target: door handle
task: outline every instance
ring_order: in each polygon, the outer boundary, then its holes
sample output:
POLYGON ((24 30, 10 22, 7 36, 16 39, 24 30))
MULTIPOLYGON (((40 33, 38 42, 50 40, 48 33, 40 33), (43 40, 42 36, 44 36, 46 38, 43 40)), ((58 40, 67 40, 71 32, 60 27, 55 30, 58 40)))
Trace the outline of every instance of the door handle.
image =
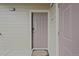
POLYGON ((34 27, 33 26, 32 30, 34 33, 36 31, 34 27))
POLYGON ((34 28, 31 29, 34 31, 34 28))
POLYGON ((3 34, 1 33, 0 33, 1 36, 3 34))

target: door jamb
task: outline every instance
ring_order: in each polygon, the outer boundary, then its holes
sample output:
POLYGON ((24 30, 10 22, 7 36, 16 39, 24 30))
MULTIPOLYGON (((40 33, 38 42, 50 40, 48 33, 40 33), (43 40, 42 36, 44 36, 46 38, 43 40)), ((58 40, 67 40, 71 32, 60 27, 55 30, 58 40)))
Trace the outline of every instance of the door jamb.
MULTIPOLYGON (((34 50, 32 49, 32 14, 33 12, 47 12, 48 13, 48 20, 49 20, 49 10, 30 10, 30 36, 31 36, 30 38, 30 48, 31 50, 34 50)), ((49 24, 48 24, 48 27, 49 27, 49 24)), ((50 22, 48 21, 48 23, 50 22)), ((48 28, 49 31, 49 28, 48 28)), ((49 38, 48 39, 49 40, 49 38)), ((45 48, 45 49, 47 49, 45 48)), ((49 36, 48 36, 49 37, 49 36)), ((49 41, 48 42, 49 42, 49 41)), ((48 43, 49 44, 49 43, 48 43)), ((37 48, 36 49, 37 49, 37 48)), ((44 49, 44 48, 43 49, 44 49)))

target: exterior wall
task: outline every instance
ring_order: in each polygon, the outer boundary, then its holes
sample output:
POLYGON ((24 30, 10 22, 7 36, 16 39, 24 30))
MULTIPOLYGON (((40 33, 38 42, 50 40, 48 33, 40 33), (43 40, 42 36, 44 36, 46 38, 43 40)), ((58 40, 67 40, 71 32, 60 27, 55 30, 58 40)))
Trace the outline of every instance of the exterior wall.
MULTIPOLYGON (((5 23, 9 25, 6 25, 6 27, 8 27, 7 30, 3 30, 6 29, 4 25, 0 25, 0 26, 2 29, 0 29, 2 32, 6 31, 7 34, 9 34, 6 36, 6 34, 5 34, 5 37, 7 37, 7 39, 9 39, 9 41, 10 43, 7 42, 6 40, 4 43, 6 42, 6 45, 7 43, 9 44, 7 45, 6 50, 4 50, 2 49, 2 50, 0 50, 0 53, 3 53, 2 55, 31 55, 31 51, 33 51, 31 50, 31 20, 30 20, 30 10, 48 10, 49 9, 49 4, 0 4, 0 17, 1 17, 0 20, 1 21, 0 24, 2 24, 5 23), (12 12, 9 11, 10 8, 16 8, 16 11, 12 12), (1 20, 1 18, 5 20, 1 20), (9 48, 9 50, 7 50, 7 48, 9 48), (15 25, 12 25, 12 24, 15 24, 15 25), (14 29, 14 27, 17 27, 14 29), (2 27, 4 27, 4 29, 2 27), (13 37, 15 37, 14 39, 13 37), (8 30, 10 30, 8 31, 8 30), (10 39, 12 39, 10 40, 10 39), (10 45, 8 46, 8 45, 10 45), (3 12, 3 13, 2 13, 3 12), (2 14, 1 13, 2 13, 2 14), (8 15, 7 15, 8 14, 8 15), (13 18, 12 18, 13 17, 13 18), (5 19, 4 19, 5 18, 5 19), (6 21, 6 22, 5 21, 6 21), (12 25, 12 26, 11 25, 12 25), (19 33, 19 34, 18 34, 19 33), (10 36, 10 37, 9 36, 10 36), (12 45, 11 45, 12 44, 12 45), (3 51, 3 52, 2 52, 3 51), (5 52, 5 53, 4 53, 5 52)), ((4 45, 5 46, 5 45, 4 45)))
MULTIPOLYGON (((30 12, 32 10, 49 10, 49 14, 48 25, 48 43, 49 55, 53 56, 56 55, 56 5, 55 5, 51 8, 50 9, 49 4, 30 4, 26 3, 28 4, 0 4, 0 13, 3 12, 5 12, 3 13, 5 14, 0 14, 2 18, 2 15, 4 16, 4 19, 7 15, 8 19, 6 18, 7 19, 6 23, 10 24, 10 25, 5 25, 9 27, 8 28, 7 30, 12 30, 14 29, 12 28, 16 27, 15 31, 12 32, 12 31, 11 32, 16 34, 16 35, 11 35, 13 36, 10 35, 12 37, 9 39, 13 39, 12 38, 14 36, 16 37, 18 35, 18 40, 15 42, 15 45, 12 46, 12 44, 11 46, 9 42, 9 47, 11 47, 11 49, 9 50, 1 50, 0 53, 3 53, 4 51, 6 52, 2 55, 31 55, 31 50, 32 52, 31 47, 31 27, 30 12), (16 8, 16 11, 14 12, 10 12, 9 9, 11 8, 16 8), (13 22, 13 24, 15 24, 17 25, 12 25, 12 27, 10 26, 13 22), (23 34, 24 31, 25 34, 26 35, 23 34), (11 20, 10 22, 7 21, 11 20), (18 42, 19 41, 19 44, 18 44, 17 44, 18 42), (25 29, 27 30, 22 30, 24 29, 25 29), (15 47, 16 43, 17 45, 17 47, 16 45, 15 47), (16 18, 11 18, 14 17, 16 18), (19 21, 20 19, 20 22, 18 22, 19 21), (4 13, 6 12, 6 14, 4 13), (22 31, 23 31, 22 33, 21 31, 22 31), (14 16, 15 15, 17 16, 14 16), (17 18, 17 21, 16 20, 17 18), (18 23, 18 26, 17 24, 18 23), (22 24, 24 25, 21 25, 22 24), (18 34, 17 33, 20 33, 18 34), (23 39, 25 40, 22 40, 23 39), (16 49, 13 49, 14 48, 16 49)), ((12 43, 13 42, 17 39, 17 38, 15 39, 14 37, 13 41, 12 40, 8 40, 12 43)), ((5 22, 3 21, 1 22, 0 23, 1 24, 3 22, 5 22)), ((2 28, 1 30, 3 30, 2 28)))
POLYGON ((48 45, 49 49, 49 53, 51 53, 48 55, 55 56, 56 54, 56 4, 53 4, 55 5, 51 8, 50 9, 49 13, 50 13, 49 19, 50 17, 48 24, 49 22, 49 36, 48 34, 49 38, 49 42, 48 40, 49 46, 48 45))
POLYGON ((71 15, 72 19, 71 17, 72 21, 71 20, 72 23, 72 41, 73 39, 72 44, 72 55, 75 56, 79 56, 79 25, 78 27, 79 23, 79 3, 77 4, 71 4, 71 8, 72 6, 71 10, 72 8, 71 13, 72 17, 71 15))
POLYGON ((59 25, 60 25, 59 28, 59 33, 60 31, 59 36, 59 45, 60 49, 59 52, 62 57, 63 55, 66 56, 79 56, 79 31, 78 33, 79 29, 79 25, 78 27, 79 23, 79 4, 74 4, 68 3, 70 4, 59 4, 59 22, 60 20, 59 25))

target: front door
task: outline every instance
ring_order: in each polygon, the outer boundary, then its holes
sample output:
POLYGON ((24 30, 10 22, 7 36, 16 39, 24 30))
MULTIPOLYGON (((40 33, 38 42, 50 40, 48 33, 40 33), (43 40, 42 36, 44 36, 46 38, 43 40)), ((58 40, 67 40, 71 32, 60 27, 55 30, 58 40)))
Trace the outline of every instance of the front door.
POLYGON ((46 12, 35 12, 33 13, 32 14, 33 26, 32 25, 33 29, 33 37, 32 38, 33 48, 48 48, 48 13, 46 12))

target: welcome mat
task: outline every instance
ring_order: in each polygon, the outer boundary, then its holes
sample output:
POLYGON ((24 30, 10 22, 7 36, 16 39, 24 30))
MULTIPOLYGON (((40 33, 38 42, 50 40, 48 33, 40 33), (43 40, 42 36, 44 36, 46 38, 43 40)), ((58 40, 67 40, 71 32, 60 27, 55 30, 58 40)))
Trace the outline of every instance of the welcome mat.
POLYGON ((49 56, 48 51, 49 50, 41 50, 43 49, 40 50, 36 49, 38 50, 33 50, 32 52, 32 56, 49 56))

